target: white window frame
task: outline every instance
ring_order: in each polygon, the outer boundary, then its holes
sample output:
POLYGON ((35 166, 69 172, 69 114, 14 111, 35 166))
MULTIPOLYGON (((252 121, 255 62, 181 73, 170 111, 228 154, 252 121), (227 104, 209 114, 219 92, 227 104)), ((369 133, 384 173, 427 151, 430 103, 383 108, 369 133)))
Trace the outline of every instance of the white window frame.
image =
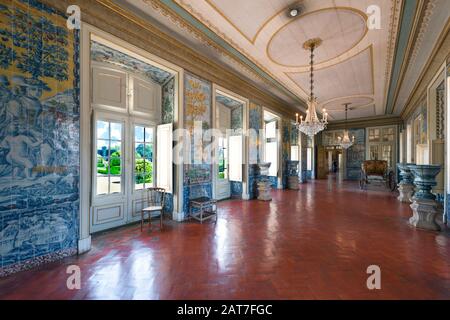
POLYGON ((313 159, 314 157, 313 152, 314 148, 312 147, 307 147, 306 154, 307 161, 306 162, 307 167, 306 170, 309 171, 313 171, 313 159))
POLYGON ((290 147, 290 160, 293 161, 298 161, 300 160, 299 149, 300 151, 300 146, 297 144, 292 144, 290 147))
POLYGON ((268 161, 266 154, 267 147, 267 143, 271 142, 275 142, 276 143, 277 155, 276 160, 277 158, 276 165, 276 171, 275 175, 271 175, 270 172, 272 168, 273 171, 273 161, 269 161, 271 162, 271 166, 269 169, 269 175, 267 176, 274 177, 278 177, 279 173, 280 164, 279 161, 280 156, 279 154, 279 150, 280 146, 278 134, 278 125, 279 119, 277 118, 272 119, 274 120, 268 121, 269 122, 264 121, 264 146, 263 150, 264 160, 265 162, 269 162, 268 161), (267 125, 272 123, 276 124, 275 125, 275 136, 273 137, 268 138, 267 135, 267 125), (271 140, 273 141, 268 141, 271 140))
POLYGON ((126 150, 127 146, 127 142, 125 140, 125 132, 128 126, 128 117, 122 115, 118 115, 110 113, 106 113, 95 111, 93 116, 92 153, 92 198, 93 202, 102 202, 103 200, 116 198, 120 197, 121 198, 125 196, 125 188, 126 178, 125 169, 126 169, 124 164, 127 162, 127 154, 126 150), (97 194, 97 125, 97 121, 113 122, 122 124, 121 149, 122 154, 121 161, 121 192, 119 193, 97 194))
POLYGON ((141 120, 132 120, 130 128, 130 134, 132 142, 131 146, 132 156, 132 166, 131 164, 132 172, 132 188, 131 192, 134 194, 138 193, 142 193, 145 189, 151 187, 155 187, 156 183, 156 174, 157 176, 156 167, 156 125, 150 122, 146 122, 141 120), (136 189, 135 160, 136 162, 135 149, 136 142, 135 135, 135 127, 137 126, 147 128, 151 128, 153 132, 153 139, 152 143, 153 147, 152 164, 152 181, 151 185, 144 183, 144 188, 142 189, 136 189))
POLYGON ((397 151, 399 147, 399 137, 398 139, 399 134, 397 125, 389 125, 391 126, 386 126, 370 127, 366 128, 366 159, 371 159, 370 150, 372 146, 377 146, 378 150, 378 160, 382 160, 383 156, 383 150, 384 146, 392 146, 392 157, 390 165, 391 168, 395 169, 396 165, 398 161, 398 155, 397 151), (378 141, 374 141, 370 142, 369 137, 369 131, 377 128, 380 132, 380 136, 378 141), (384 141, 383 139, 384 135, 384 131, 388 129, 392 129, 394 136, 392 141, 384 141))

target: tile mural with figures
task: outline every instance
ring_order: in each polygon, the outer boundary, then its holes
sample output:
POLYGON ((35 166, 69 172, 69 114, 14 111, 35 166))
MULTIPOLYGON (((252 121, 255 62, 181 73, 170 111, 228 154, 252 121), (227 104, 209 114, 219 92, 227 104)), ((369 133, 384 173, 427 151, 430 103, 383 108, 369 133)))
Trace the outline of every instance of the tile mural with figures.
POLYGON ((211 159, 204 159, 203 150, 211 141, 205 141, 204 136, 199 139, 194 139, 194 125, 199 124, 203 130, 211 129, 212 87, 211 83, 192 75, 185 73, 184 94, 185 111, 184 118, 185 127, 189 132, 191 136, 190 138, 191 148, 187 148, 190 158, 189 163, 184 165, 184 184, 190 184, 212 182, 211 169, 211 159))
POLYGON ((204 159, 203 154, 203 150, 212 142, 205 140, 203 136, 195 142, 193 137, 194 127, 198 122, 203 130, 207 130, 211 128, 212 120, 212 83, 204 80, 192 74, 185 73, 184 78, 184 120, 185 128, 191 133, 190 142, 191 148, 186 148, 187 152, 190 152, 185 159, 190 158, 192 163, 184 164, 184 172, 183 195, 184 199, 183 212, 186 217, 189 210, 189 200, 200 197, 212 197, 212 170, 211 159, 204 159))
POLYGON ((19 269, 23 266, 34 264, 29 260, 43 261, 42 256, 52 260, 52 254, 58 256, 75 253, 78 235, 79 203, 79 122, 78 31, 67 30, 65 16, 35 0, 14 0, 0 3, 0 200, 0 251, 1 275, 7 272, 5 267, 19 269))

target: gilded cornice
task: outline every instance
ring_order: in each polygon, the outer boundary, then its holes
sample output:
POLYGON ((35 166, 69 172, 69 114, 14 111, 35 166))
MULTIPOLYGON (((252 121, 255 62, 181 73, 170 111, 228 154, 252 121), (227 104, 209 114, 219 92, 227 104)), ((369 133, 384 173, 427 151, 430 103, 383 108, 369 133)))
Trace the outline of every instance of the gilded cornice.
POLYGON ((448 58, 450 50, 450 19, 449 19, 439 37, 436 44, 425 65, 405 105, 404 109, 400 115, 403 119, 407 119, 416 108, 427 93, 427 88, 430 83, 442 65, 448 58))
POLYGON ((437 0, 429 0, 424 7, 422 14, 421 20, 421 24, 415 37, 415 41, 414 48, 411 54, 410 59, 408 63, 408 69, 416 62, 417 56, 422 46, 423 40, 425 36, 429 26, 431 20, 431 16, 435 10, 437 0))
MULTIPOLYGON (((221 55, 230 59, 239 69, 243 69, 268 85, 274 86, 273 82, 257 73, 255 70, 246 64, 237 57, 226 50, 199 30, 186 21, 170 8, 159 0, 142 0, 164 16, 170 19, 173 23, 189 33, 206 45, 212 48, 221 55)), ((300 103, 304 103, 303 99, 292 92, 282 85, 280 80, 271 72, 265 67, 250 57, 250 55, 240 46, 218 29, 207 19, 198 12, 194 10, 192 6, 181 1, 183 8, 187 9, 193 18, 222 39, 241 54, 274 80, 275 80, 285 94, 289 95, 300 103)))
POLYGON ((392 106, 392 111, 393 113, 398 97, 399 93, 404 81, 406 72, 407 72, 413 49, 416 43, 418 30, 425 13, 426 5, 430 0, 418 0, 418 4, 416 8, 415 15, 411 32, 410 31, 408 42, 406 47, 405 52, 404 58, 401 64, 400 73, 397 84, 395 88, 393 101, 392 106))
POLYGON ((291 119, 297 111, 282 100, 268 92, 263 91, 254 85, 243 79, 238 74, 207 58, 143 19, 118 6, 110 0, 78 0, 74 1, 64 0, 41 0, 44 2, 64 12, 69 5, 75 4, 80 7, 82 21, 86 22, 150 53, 158 56, 181 67, 186 70, 249 99, 260 105, 263 105, 291 119))
POLYGON ((385 78, 386 80, 384 92, 384 101, 386 101, 387 106, 388 91, 390 83, 391 78, 390 76, 392 71, 395 51, 396 44, 398 36, 399 28, 400 15, 402 4, 402 0, 393 0, 392 3, 390 20, 389 29, 389 38, 387 44, 387 52, 386 61, 385 78))
POLYGON ((362 128, 382 126, 393 125, 399 125, 403 124, 403 121, 400 117, 387 115, 381 116, 356 119, 346 121, 344 120, 334 121, 328 124, 327 130, 338 130, 348 128, 362 128))
MULTIPOLYGON (((194 9, 191 5, 182 0, 180 2, 184 8, 186 8, 196 19, 210 30, 216 34, 251 61, 272 78, 281 83, 281 80, 276 77, 271 71, 257 61, 251 58, 251 55, 244 49, 219 29, 215 27, 213 23, 199 12, 194 9)), ((190 32, 194 32, 198 35, 198 39, 207 44, 213 42, 214 44, 213 48, 222 55, 235 60, 241 68, 244 67, 266 83, 271 84, 267 79, 254 72, 255 71, 244 64, 234 56, 226 52, 223 48, 219 46, 213 41, 184 21, 181 23, 176 23, 181 27, 188 30, 190 32)), ((141 0, 143 1, 162 13, 167 16, 170 15, 171 21, 179 21, 181 20, 176 13, 171 13, 172 10, 163 4, 158 0, 141 0)), ((290 91, 288 92, 298 99, 302 99, 290 91)))

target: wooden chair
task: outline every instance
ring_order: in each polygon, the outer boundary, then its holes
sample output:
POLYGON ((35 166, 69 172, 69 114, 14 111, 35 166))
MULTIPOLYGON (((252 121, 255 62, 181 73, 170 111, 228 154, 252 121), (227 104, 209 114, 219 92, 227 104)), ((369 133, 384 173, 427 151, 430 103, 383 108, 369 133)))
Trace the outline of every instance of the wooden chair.
POLYGON ((165 198, 165 189, 152 187, 153 188, 147 188, 144 192, 144 197, 143 201, 148 203, 146 208, 145 206, 141 211, 141 233, 143 229, 144 219, 145 213, 148 213, 150 229, 152 225, 151 223, 152 213, 155 212, 160 212, 160 228, 163 229, 163 218, 165 198))

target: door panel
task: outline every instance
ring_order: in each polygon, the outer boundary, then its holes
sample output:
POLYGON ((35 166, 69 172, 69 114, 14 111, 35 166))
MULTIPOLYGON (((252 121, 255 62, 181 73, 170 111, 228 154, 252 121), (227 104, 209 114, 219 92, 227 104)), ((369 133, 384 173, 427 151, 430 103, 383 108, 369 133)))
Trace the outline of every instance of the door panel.
POLYGON ((136 120, 130 124, 130 137, 132 137, 132 148, 131 152, 133 161, 130 167, 130 184, 128 188, 127 197, 128 208, 127 217, 128 222, 141 220, 141 209, 147 205, 146 200, 146 193, 145 189, 155 186, 155 157, 154 153, 155 147, 155 129, 149 122, 141 120, 136 120))
POLYGON ((168 193, 172 193, 173 186, 172 175, 173 149, 172 151, 173 139, 173 127, 172 123, 168 124, 165 124, 157 126, 157 187, 164 188, 168 193))
POLYGON ((229 136, 229 151, 232 156, 229 160, 229 180, 232 181, 242 182, 242 169, 243 161, 242 146, 243 140, 241 135, 237 136, 229 136))
POLYGON ((96 66, 92 68, 93 72, 93 96, 92 103, 112 107, 126 111, 127 107, 127 102, 126 87, 127 77, 126 73, 116 71, 96 66))
POLYGON ((231 128, 231 110, 227 107, 217 102, 216 119, 217 128, 222 132, 222 136, 219 140, 216 152, 215 153, 216 159, 215 170, 215 175, 214 179, 215 183, 215 198, 219 200, 226 199, 231 197, 231 189, 229 179, 229 138, 227 135, 227 130, 231 128))
POLYGON ((318 164, 317 162, 318 171, 317 176, 318 174, 318 179, 326 179, 328 171, 327 166, 326 155, 326 151, 325 147, 321 146, 319 146, 318 149, 318 164))
POLYGON ((161 87, 156 84, 133 77, 131 77, 132 81, 133 92, 132 111, 133 114, 138 114, 145 115, 154 121, 158 123, 160 119, 161 93, 161 87))
POLYGON ((92 212, 91 231, 95 232, 111 228, 122 225, 126 222, 125 208, 123 202, 119 203, 107 205, 97 206, 93 206, 92 212))
POLYGON ((121 225, 125 223, 127 219, 126 184, 126 174, 128 171, 126 163, 126 150, 127 145, 124 141, 127 124, 126 117, 120 115, 116 116, 109 114, 99 112, 95 112, 94 119, 93 158, 94 167, 93 186, 91 217, 91 227, 92 233, 121 225))

